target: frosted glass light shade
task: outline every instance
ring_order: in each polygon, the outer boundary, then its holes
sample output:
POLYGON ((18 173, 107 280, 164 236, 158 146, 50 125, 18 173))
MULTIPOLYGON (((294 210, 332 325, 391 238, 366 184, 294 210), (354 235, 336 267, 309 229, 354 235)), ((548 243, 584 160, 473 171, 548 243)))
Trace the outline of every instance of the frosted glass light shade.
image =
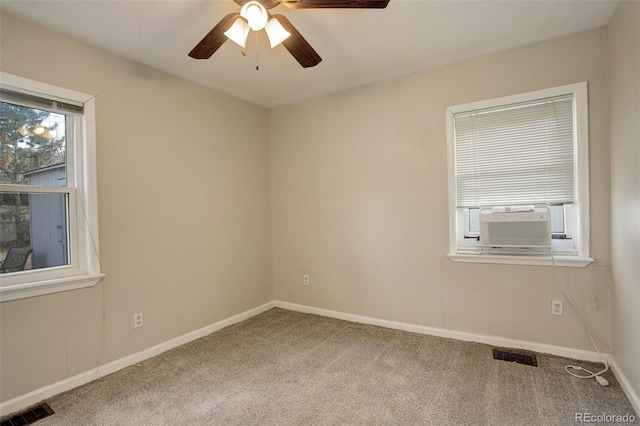
POLYGON ((255 31, 258 31, 264 28, 267 23, 268 19, 268 15, 266 10, 261 4, 256 1, 251 1, 244 4, 240 12, 241 17, 245 18, 248 22, 250 28, 255 31))
POLYGON ((230 29, 225 32, 225 36, 243 48, 247 47, 246 46, 246 42, 250 28, 246 21, 241 18, 237 18, 234 22, 230 29))
POLYGON ((285 29, 277 19, 273 18, 268 21, 265 27, 265 30, 267 34, 272 48, 278 45, 288 38, 291 34, 285 29))

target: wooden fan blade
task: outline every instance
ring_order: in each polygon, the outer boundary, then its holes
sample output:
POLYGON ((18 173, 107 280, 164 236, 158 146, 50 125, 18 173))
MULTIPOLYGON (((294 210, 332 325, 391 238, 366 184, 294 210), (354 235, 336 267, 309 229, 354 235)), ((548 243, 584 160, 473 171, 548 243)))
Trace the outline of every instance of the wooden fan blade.
POLYGON ((240 16, 239 13, 232 13, 225 16, 191 51, 188 55, 193 58, 198 59, 209 59, 222 45, 228 38, 223 34, 232 26, 236 19, 240 16))
POLYGON ((277 19, 284 28, 286 30, 291 34, 287 39, 282 42, 283 45, 300 64, 303 68, 313 67, 322 61, 322 59, 301 34, 297 30, 285 16, 276 14, 273 18, 277 19))
MULTIPOLYGON (((255 0, 262 4, 265 8, 266 9, 271 9, 276 6, 277 6, 282 2, 279 0, 255 0)), ((252 0, 234 0, 234 2, 241 6, 242 6, 252 0)))
POLYGON ((293 9, 328 8, 356 8, 379 9, 385 8, 390 0, 296 0, 285 1, 287 0, 281 2, 287 7, 293 9))

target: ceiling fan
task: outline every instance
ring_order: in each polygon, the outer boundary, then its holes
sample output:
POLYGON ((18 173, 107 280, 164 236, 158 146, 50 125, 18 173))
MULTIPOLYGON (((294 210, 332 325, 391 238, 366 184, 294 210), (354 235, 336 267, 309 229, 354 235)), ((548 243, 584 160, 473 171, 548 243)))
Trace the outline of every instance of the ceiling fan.
POLYGON ((189 56, 196 59, 208 59, 219 49, 226 40, 230 39, 244 48, 249 30, 259 31, 264 28, 267 33, 272 48, 281 43, 304 68, 312 67, 318 64, 322 59, 306 40, 284 15, 276 14, 272 15, 267 11, 282 3, 287 7, 293 9, 346 8, 382 9, 386 7, 390 0, 246 0, 233 0, 242 7, 240 13, 229 13, 190 51, 189 56))

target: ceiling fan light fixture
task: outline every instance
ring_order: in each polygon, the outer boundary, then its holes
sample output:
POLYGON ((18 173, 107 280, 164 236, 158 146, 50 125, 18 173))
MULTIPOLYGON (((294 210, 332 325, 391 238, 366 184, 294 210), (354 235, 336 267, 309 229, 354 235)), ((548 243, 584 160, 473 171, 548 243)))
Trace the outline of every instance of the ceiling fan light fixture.
POLYGON ((279 45, 291 35, 281 24, 276 18, 271 18, 267 23, 265 27, 266 32, 270 42, 271 48, 273 48, 279 45))
POLYGON ((266 10, 263 5, 256 1, 249 1, 243 5, 240 12, 240 16, 247 20, 250 28, 255 31, 258 31, 262 29, 266 26, 268 19, 268 14, 266 10))
POLYGON ((232 26, 223 34, 228 38, 243 48, 247 47, 246 46, 246 42, 250 28, 247 22, 242 18, 236 18, 232 26))

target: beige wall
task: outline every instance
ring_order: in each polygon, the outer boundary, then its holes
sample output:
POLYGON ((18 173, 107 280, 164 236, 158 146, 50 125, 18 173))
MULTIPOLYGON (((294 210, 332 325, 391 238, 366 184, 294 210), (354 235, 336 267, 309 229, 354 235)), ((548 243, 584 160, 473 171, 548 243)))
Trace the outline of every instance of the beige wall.
POLYGON ((563 297, 554 283, 554 270, 550 267, 536 267, 453 263, 448 257, 448 204, 445 110, 447 106, 584 81, 589 83, 591 196, 591 253, 597 262, 586 268, 557 268, 555 275, 559 283, 567 288, 590 323, 604 349, 608 350, 608 290, 610 257, 609 216, 609 152, 607 118, 606 36, 604 30, 591 31, 419 72, 414 74, 274 109, 270 117, 274 277, 275 297, 279 300, 370 317, 459 331, 589 350, 594 350, 566 302, 563 318, 550 315, 551 300, 563 297), (310 274, 311 286, 303 286, 303 274, 310 274), (597 297, 597 308, 591 306, 592 295, 597 297))
MULTIPOLYGON (((609 43, 609 74, 610 96, 609 113, 611 136, 611 186, 612 208, 612 273, 613 277, 612 300, 612 352, 619 366, 635 390, 636 395, 640 396, 640 174, 640 2, 622 1, 608 25, 609 43)), ((636 410, 640 405, 640 400, 636 400, 636 410)))
POLYGON ((207 89, 72 40, 64 36, 4 14, 1 23, 1 71, 96 95, 98 186, 101 263, 107 278, 93 288, 2 303, 0 307, 1 333, 0 400, 4 401, 152 346, 273 300, 271 261, 271 236, 268 128, 268 110, 207 89), (145 327, 133 330, 133 312, 144 312, 145 327))

